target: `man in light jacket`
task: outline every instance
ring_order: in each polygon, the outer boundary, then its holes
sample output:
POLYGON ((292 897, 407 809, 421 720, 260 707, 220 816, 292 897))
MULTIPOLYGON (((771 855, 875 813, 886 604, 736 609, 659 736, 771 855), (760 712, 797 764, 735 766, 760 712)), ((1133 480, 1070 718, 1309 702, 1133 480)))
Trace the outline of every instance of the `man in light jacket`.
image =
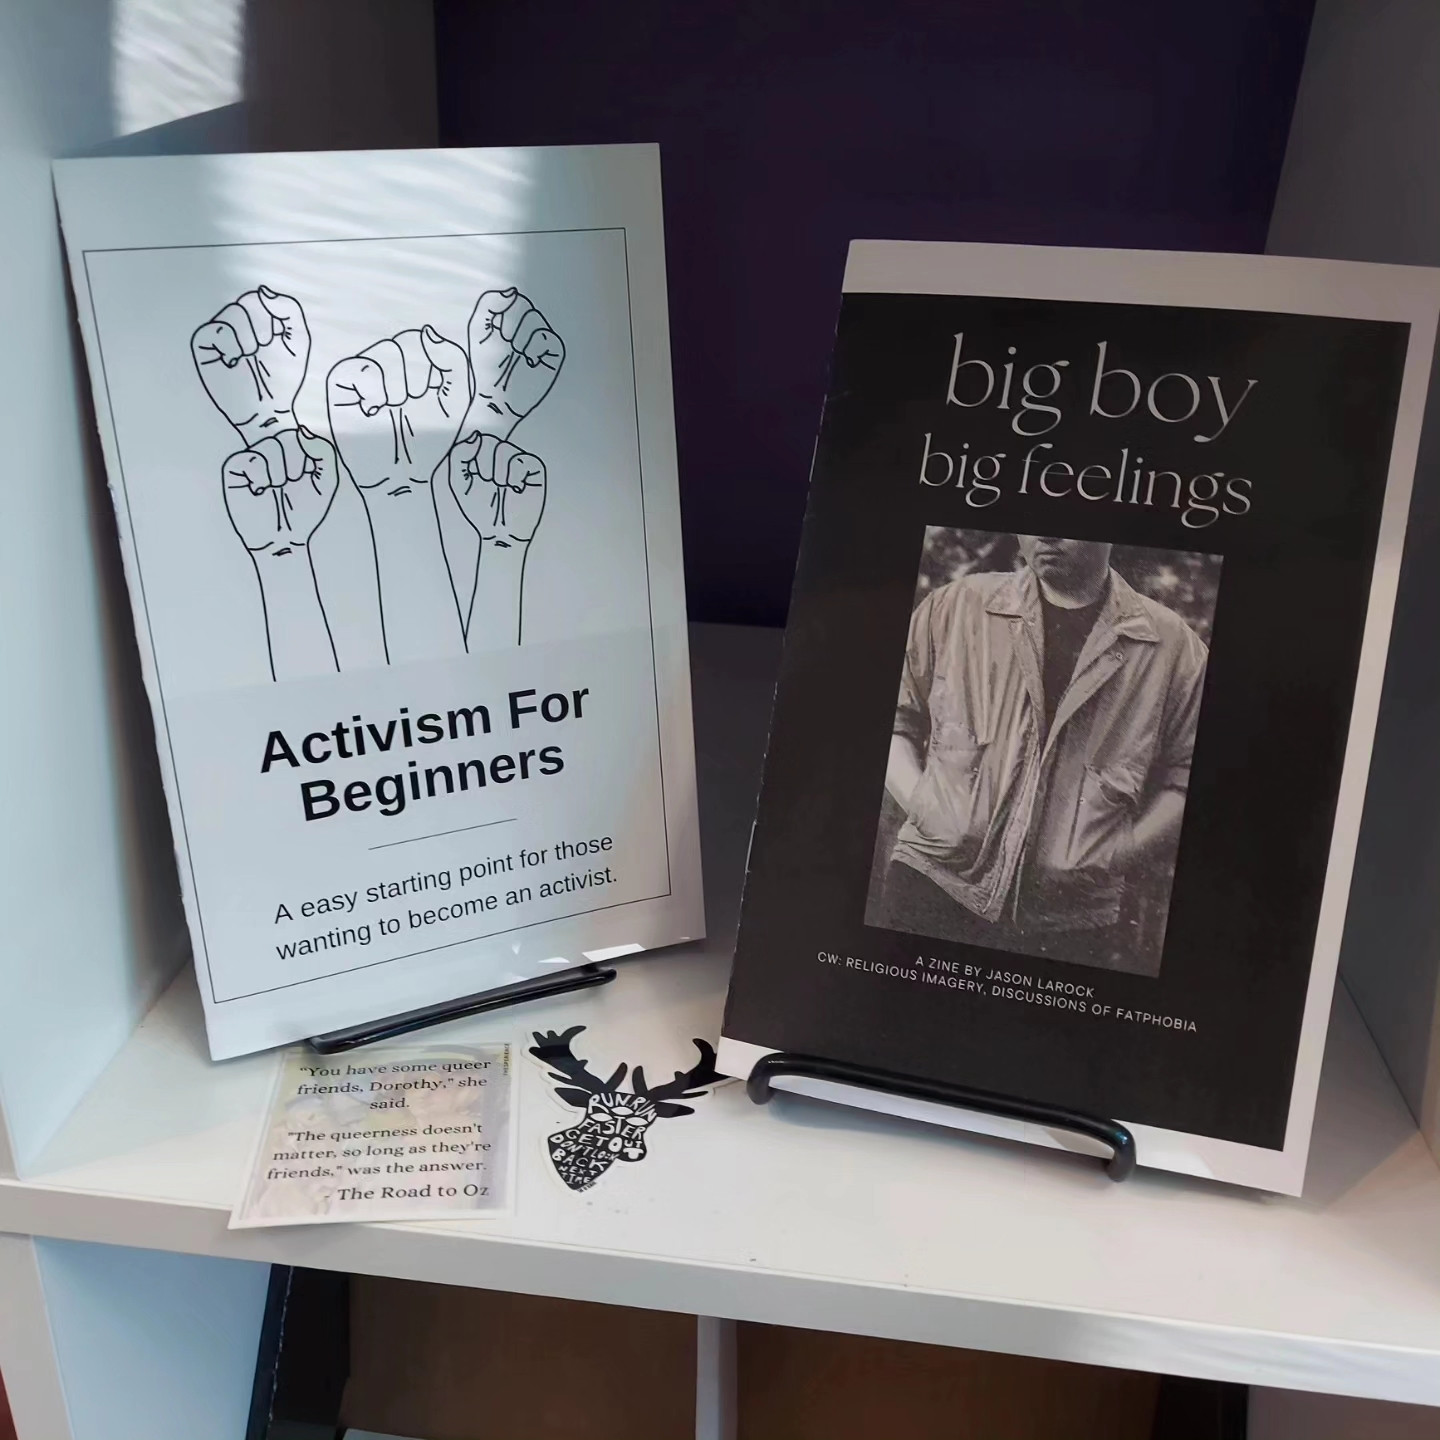
POLYGON ((1110 566, 1111 545, 1056 537, 1018 536, 1024 567, 1014 572, 972 574, 934 590, 912 616, 885 785, 905 813, 885 880, 883 923, 894 929, 1082 963, 1154 971, 1159 958, 1123 955, 1133 940, 1119 929, 1126 880, 1163 874, 1166 898, 1183 816, 1207 655, 1206 647, 1178 614, 1138 592, 1110 566))

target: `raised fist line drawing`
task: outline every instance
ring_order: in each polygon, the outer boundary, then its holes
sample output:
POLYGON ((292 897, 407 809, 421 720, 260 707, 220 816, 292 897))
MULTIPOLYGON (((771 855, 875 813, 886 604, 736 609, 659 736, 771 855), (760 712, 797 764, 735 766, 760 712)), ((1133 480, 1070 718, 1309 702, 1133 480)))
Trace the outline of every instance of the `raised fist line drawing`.
POLYGON ((450 482, 467 520, 484 541, 508 548, 531 541, 543 513, 546 477, 543 461, 509 442, 476 432, 451 450, 450 482))
POLYGON ((544 402, 565 363, 565 343, 530 299, 515 288, 483 291, 470 315, 465 348, 430 324, 399 331, 333 363, 325 379, 325 404, 332 440, 299 422, 294 408, 310 362, 311 334, 300 301, 261 284, 222 307, 191 336, 191 355, 207 395, 245 443, 222 464, 222 489, 229 521, 252 561, 260 588, 272 680, 334 672, 340 667, 309 549, 347 475, 363 503, 369 526, 380 609, 380 630, 387 664, 453 657, 486 643, 519 644, 523 633, 523 587, 527 555, 546 508, 547 476, 544 462, 509 439, 518 424, 544 402))
POLYGON ((295 427, 294 404, 307 370, 311 339, 300 302, 262 285, 222 307, 211 320, 200 326, 191 337, 191 353, 199 376, 213 403, 249 445, 269 433, 295 427))
POLYGON ((393 494, 402 485, 429 485, 437 468, 456 438, 461 416, 471 401, 470 370, 464 350, 428 325, 421 330, 406 330, 372 345, 358 355, 338 361, 327 376, 327 407, 333 434, 356 485, 366 492, 378 486, 393 494))
POLYGON ((333 503, 339 484, 339 463, 332 442, 301 427, 268 435, 226 459, 222 468, 223 493, 230 522, 251 557, 260 588, 271 679, 292 678, 338 670, 336 653, 308 546, 333 503))
POLYGON ((485 292, 480 296, 467 326, 467 342, 475 396, 461 428, 466 434, 476 430, 508 440, 511 431, 546 398, 562 367, 566 354, 563 341, 528 298, 513 288, 485 292))
POLYGON ((457 442, 450 452, 448 482, 464 517, 479 538, 481 559, 464 610, 467 634, 475 620, 482 620, 494 635, 512 638, 518 645, 523 629, 523 584, 528 549, 543 516, 547 492, 546 467, 538 457, 492 435, 473 432, 457 442))
POLYGON ((278 552, 289 546, 306 545, 326 514, 338 488, 338 467, 334 447, 329 441, 301 427, 265 437, 250 448, 234 454, 225 462, 223 477, 227 507, 233 527, 251 553, 278 552))
POLYGON ((380 599, 382 637, 387 662, 394 663, 464 654, 465 640, 452 580, 446 561, 432 483, 457 435, 461 415, 471 401, 469 361, 461 347, 428 325, 422 330, 404 330, 334 364, 326 380, 327 410, 338 450, 365 504, 372 537, 380 599))

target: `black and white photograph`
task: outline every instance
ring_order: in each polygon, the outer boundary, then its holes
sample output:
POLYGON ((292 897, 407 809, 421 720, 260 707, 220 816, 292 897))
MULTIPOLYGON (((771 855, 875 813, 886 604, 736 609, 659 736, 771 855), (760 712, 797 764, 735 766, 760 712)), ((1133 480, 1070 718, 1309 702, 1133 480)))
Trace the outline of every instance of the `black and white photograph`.
POLYGON ((1160 974, 1170 896, 1181 839, 1222 563, 1220 555, 1066 538, 930 526, 926 531, 900 677, 865 917, 871 927, 1150 977, 1160 974))

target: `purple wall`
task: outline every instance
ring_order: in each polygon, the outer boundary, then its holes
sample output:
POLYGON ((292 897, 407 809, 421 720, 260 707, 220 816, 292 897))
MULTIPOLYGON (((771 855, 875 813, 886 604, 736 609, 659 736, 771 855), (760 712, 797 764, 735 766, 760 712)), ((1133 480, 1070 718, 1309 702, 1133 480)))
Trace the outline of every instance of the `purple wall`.
POLYGON ((441 142, 453 145, 658 141, 662 147, 677 418, 690 612, 695 619, 780 623, 786 607, 846 248, 850 238, 944 239, 1254 251, 1263 248, 1314 0, 827 0, 436 0, 441 142))

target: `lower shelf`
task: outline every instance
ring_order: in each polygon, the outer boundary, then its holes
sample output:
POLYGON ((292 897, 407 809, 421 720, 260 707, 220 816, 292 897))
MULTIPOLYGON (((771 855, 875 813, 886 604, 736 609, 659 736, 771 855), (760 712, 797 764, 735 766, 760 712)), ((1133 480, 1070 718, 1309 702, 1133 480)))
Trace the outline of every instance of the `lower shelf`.
POLYGON ((247 1440, 310 1440, 329 1431, 355 1440, 367 1435, 447 1440, 693 1440, 697 1435, 756 1440, 871 1440, 878 1434, 930 1440, 1001 1436, 1022 1440, 1244 1440, 1246 1399, 1244 1387, 1167 1380, 1155 1375, 781 1327, 739 1324, 721 1396, 707 1417, 697 1363, 705 1364, 694 1317, 470 1289, 276 1267, 272 1280, 272 1304, 257 1377, 257 1404, 247 1440))

